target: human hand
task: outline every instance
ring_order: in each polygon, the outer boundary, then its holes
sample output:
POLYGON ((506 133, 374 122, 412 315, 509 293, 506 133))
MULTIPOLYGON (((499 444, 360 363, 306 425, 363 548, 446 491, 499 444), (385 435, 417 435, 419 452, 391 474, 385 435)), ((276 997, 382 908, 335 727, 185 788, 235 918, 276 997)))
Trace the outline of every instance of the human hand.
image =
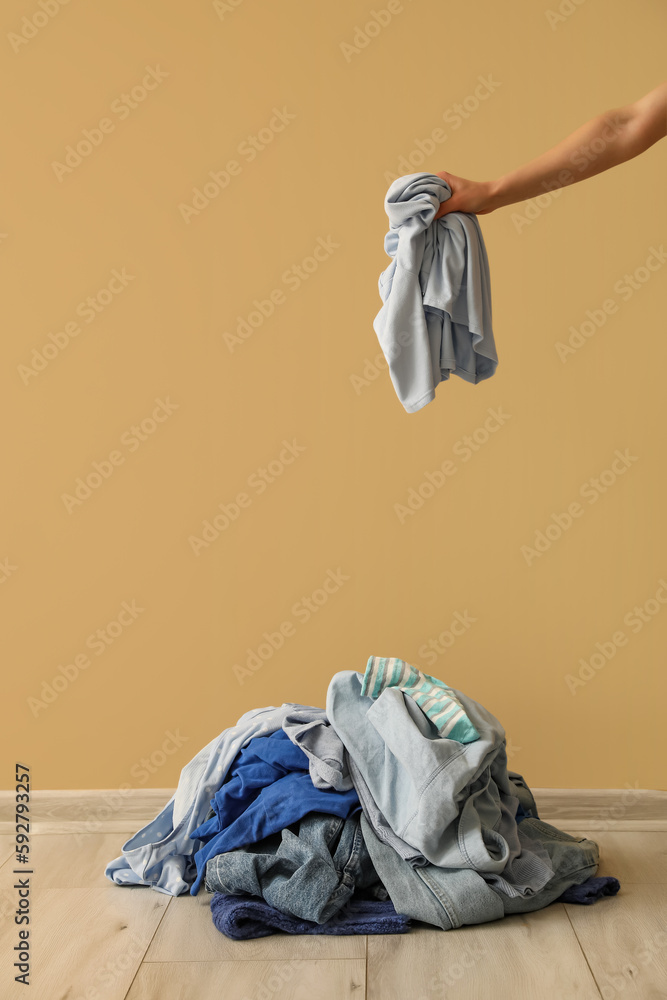
POLYGON ((446 181, 452 192, 451 197, 442 203, 435 216, 435 220, 451 212, 461 212, 473 214, 488 214, 497 207, 493 202, 491 182, 476 182, 457 177, 445 171, 436 173, 439 177, 446 181))

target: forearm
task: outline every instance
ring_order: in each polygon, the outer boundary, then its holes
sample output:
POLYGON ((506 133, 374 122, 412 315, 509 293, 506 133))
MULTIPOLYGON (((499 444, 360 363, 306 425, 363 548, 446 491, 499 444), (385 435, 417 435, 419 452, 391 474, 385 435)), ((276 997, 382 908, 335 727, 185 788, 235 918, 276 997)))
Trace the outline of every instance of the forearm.
POLYGON ((490 182, 491 198, 495 208, 532 198, 551 190, 572 184, 592 176, 628 160, 642 152, 667 133, 667 84, 663 84, 634 104, 607 112, 587 122, 554 147, 522 167, 490 182))

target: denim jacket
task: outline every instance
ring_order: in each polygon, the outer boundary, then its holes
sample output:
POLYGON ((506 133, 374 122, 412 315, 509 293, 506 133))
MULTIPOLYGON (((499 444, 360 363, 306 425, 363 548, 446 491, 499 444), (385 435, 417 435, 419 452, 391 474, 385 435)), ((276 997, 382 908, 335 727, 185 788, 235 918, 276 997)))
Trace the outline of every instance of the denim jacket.
POLYGON ((364 781, 359 794, 366 818, 380 839, 396 850, 395 840, 386 836, 386 826, 413 851, 397 852, 414 866, 430 864, 447 869, 471 869, 509 895, 529 895, 542 889, 554 874, 548 851, 531 830, 515 820, 520 797, 508 771, 504 728, 491 713, 460 691, 454 692, 481 738, 466 745, 443 737, 415 703, 396 688, 386 687, 375 701, 361 694, 362 674, 345 670, 332 676, 327 695, 327 714, 355 765, 351 769, 353 780, 358 769, 364 781), (384 821, 378 825, 366 805, 370 794, 384 821))

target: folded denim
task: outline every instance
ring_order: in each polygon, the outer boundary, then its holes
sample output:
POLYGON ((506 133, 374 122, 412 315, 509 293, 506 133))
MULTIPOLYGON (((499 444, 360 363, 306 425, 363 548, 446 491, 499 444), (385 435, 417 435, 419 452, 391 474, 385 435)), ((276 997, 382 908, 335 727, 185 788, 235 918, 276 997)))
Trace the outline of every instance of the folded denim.
MULTIPOLYGON (((124 843, 121 855, 107 864, 105 876, 119 885, 145 885, 165 894, 176 895, 187 892, 196 876, 195 853, 201 843, 190 836, 208 817, 212 798, 222 785, 237 754, 254 737, 267 736, 283 727, 287 719, 290 727, 315 722, 329 725, 324 709, 295 703, 284 703, 279 707, 272 706, 250 710, 241 716, 235 726, 226 729, 198 752, 182 770, 176 792, 156 817, 124 843)), ((318 774, 318 765, 310 758, 310 775, 318 774)))
POLYGON ((217 929, 231 939, 244 940, 264 937, 279 931, 294 934, 346 935, 357 934, 390 934, 405 933, 410 930, 410 919, 398 913, 390 901, 351 899, 345 907, 323 924, 298 919, 271 906, 263 900, 247 896, 225 895, 217 892, 211 899, 211 911, 213 922, 217 929))
POLYGON ((358 809, 356 814, 345 819, 318 812, 311 812, 299 822, 257 843, 211 857, 206 866, 205 886, 208 891, 226 894, 244 894, 261 897, 269 904, 284 913, 319 924, 327 921, 346 905, 355 892, 368 890, 375 898, 386 899, 387 894, 374 868, 360 828, 360 813, 358 809))
POLYGON ((375 701, 361 694, 362 674, 343 670, 332 677, 327 694, 327 715, 346 747, 352 777, 367 820, 380 839, 415 867, 430 863, 446 869, 471 869, 509 895, 529 895, 540 891, 553 876, 551 861, 542 844, 515 817, 525 792, 509 778, 504 729, 491 713, 459 691, 452 689, 481 738, 468 744, 442 737, 417 704, 397 688, 386 687, 375 701))
POLYGON ((556 900, 571 886, 580 884, 596 873, 599 857, 598 844, 583 838, 575 838, 536 818, 526 817, 520 827, 529 826, 531 838, 540 842, 549 856, 553 870, 552 878, 540 891, 524 896, 509 896, 490 885, 475 870, 445 868, 430 864, 418 867, 412 866, 376 836, 363 814, 361 824, 365 842, 375 868, 397 911, 445 930, 496 920, 510 913, 528 912, 543 908, 556 900))

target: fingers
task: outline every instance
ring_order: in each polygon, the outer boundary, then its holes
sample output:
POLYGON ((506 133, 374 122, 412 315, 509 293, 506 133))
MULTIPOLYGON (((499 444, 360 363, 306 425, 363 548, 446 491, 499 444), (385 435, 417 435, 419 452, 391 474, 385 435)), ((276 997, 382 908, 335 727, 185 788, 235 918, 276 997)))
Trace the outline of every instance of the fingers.
POLYGON ((440 206, 434 218, 436 220, 447 214, 458 210, 458 202, 455 191, 458 185, 460 179, 451 174, 446 171, 442 171, 435 174, 447 183, 451 192, 450 198, 443 202, 440 206))
POLYGON ((447 214, 454 212, 459 211, 458 202, 453 194, 449 199, 441 204, 434 218, 437 219, 447 214))

